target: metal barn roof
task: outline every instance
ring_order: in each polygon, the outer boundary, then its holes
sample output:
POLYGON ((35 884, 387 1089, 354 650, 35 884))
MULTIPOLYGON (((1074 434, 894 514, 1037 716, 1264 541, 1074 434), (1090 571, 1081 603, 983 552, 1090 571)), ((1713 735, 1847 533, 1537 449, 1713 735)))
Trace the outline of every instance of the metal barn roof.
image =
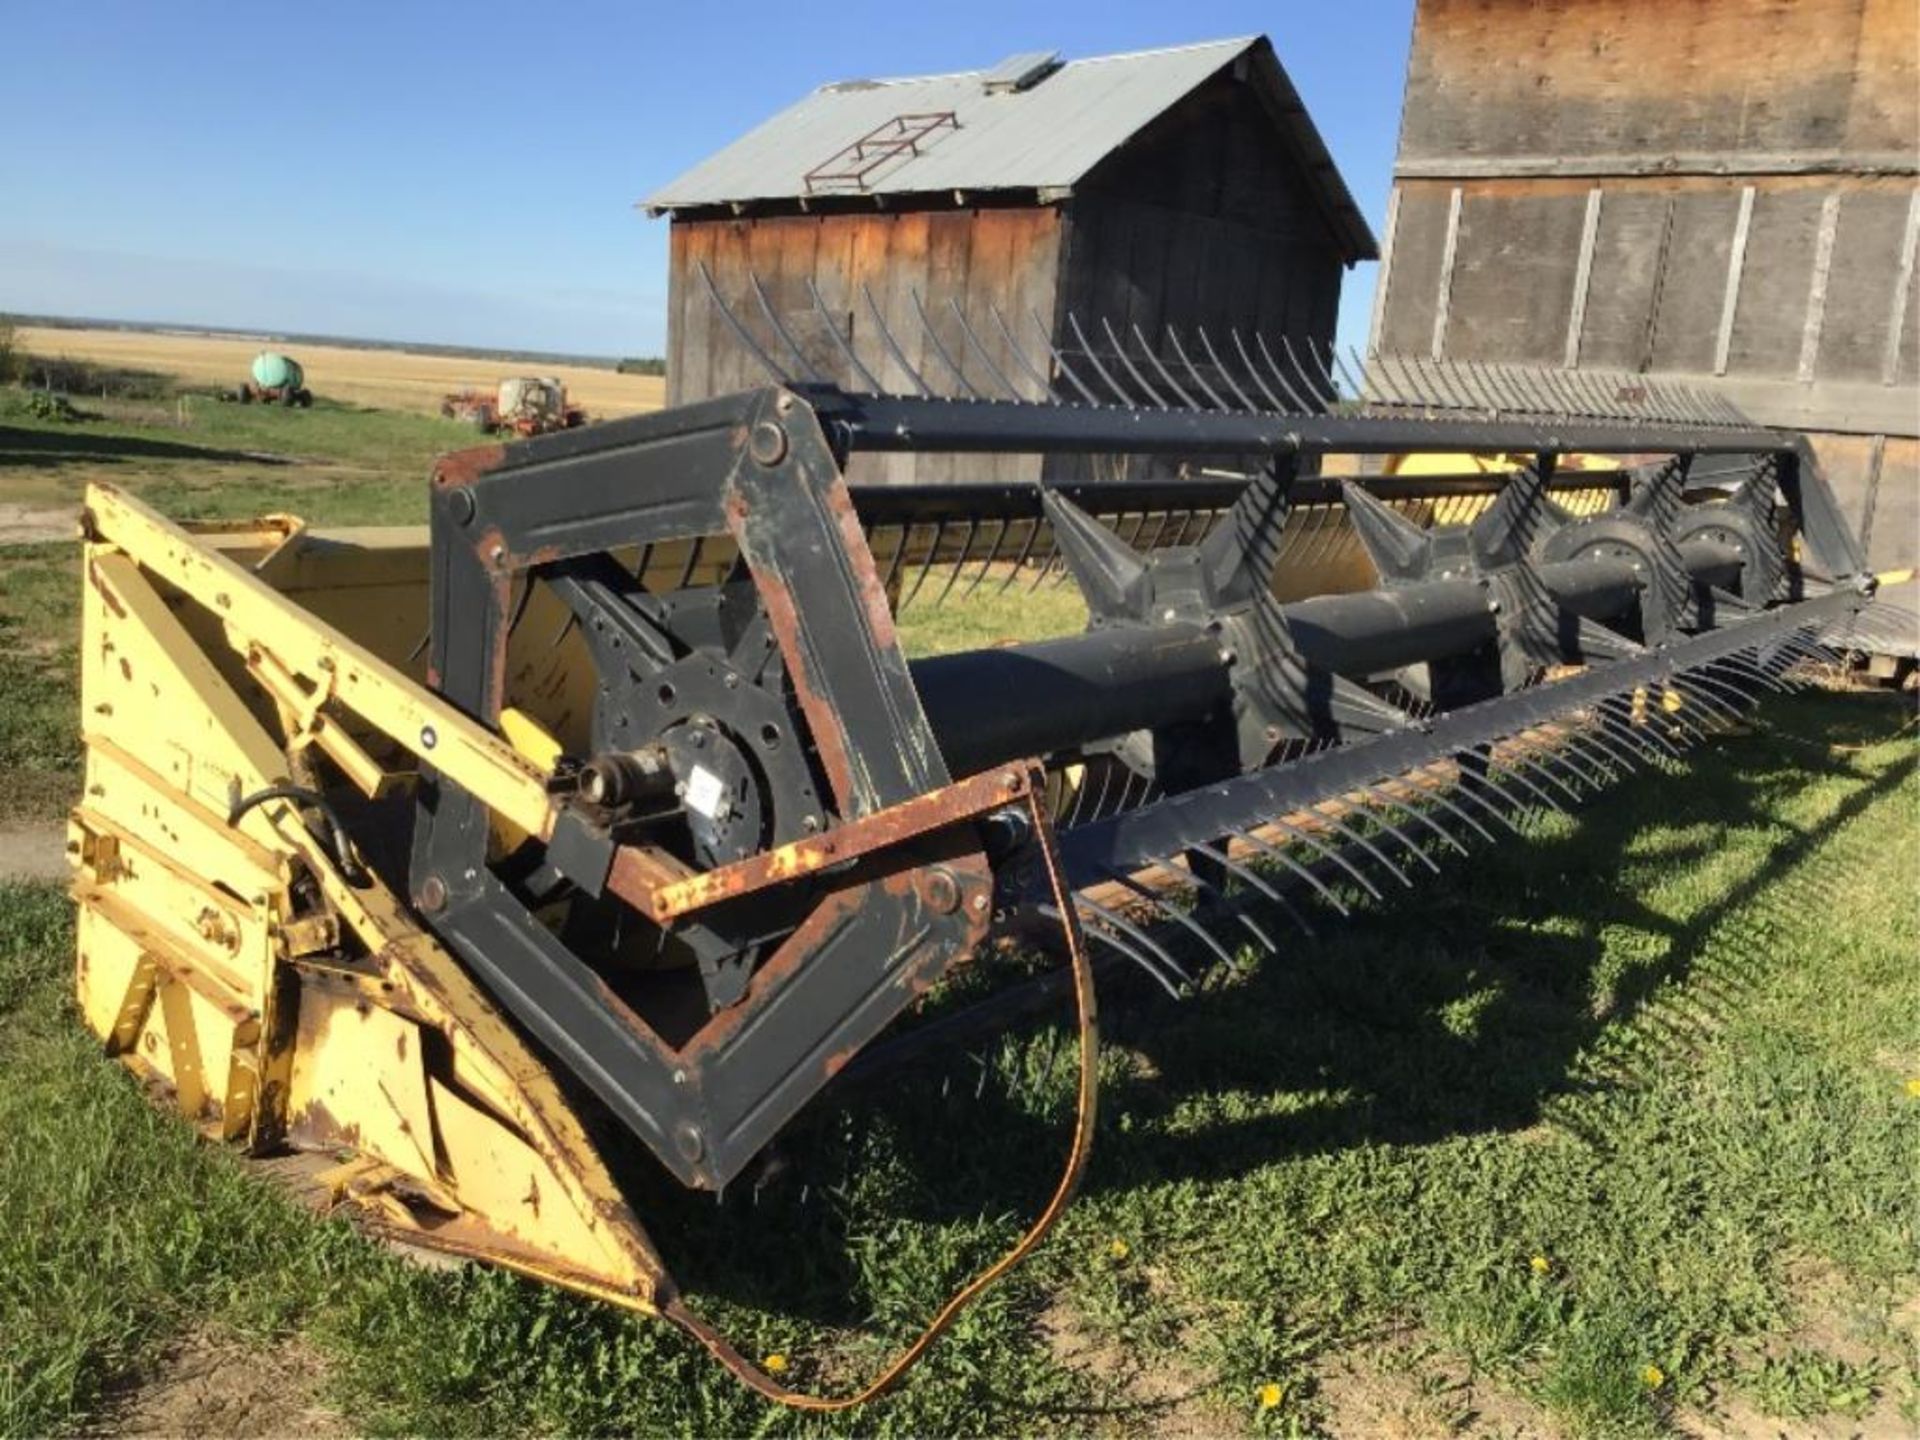
MULTIPOLYGON (((988 83, 1004 68, 916 78, 849 81, 824 85, 643 200, 649 213, 849 196, 893 196, 950 192, 1034 191, 1042 202, 1063 199, 1096 166, 1208 79, 1241 60, 1273 116, 1277 134, 1309 176, 1348 261, 1378 258, 1377 245, 1266 36, 1258 36, 1065 62, 1016 88, 988 83), (823 169, 865 140, 869 147, 835 172, 823 169)), ((1043 52, 1020 61, 1046 60, 1043 52)))

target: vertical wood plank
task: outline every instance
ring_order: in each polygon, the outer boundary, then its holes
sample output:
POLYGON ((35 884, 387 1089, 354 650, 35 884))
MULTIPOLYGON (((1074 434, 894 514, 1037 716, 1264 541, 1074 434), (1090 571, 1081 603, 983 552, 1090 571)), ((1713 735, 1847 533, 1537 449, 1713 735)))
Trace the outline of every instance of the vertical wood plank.
POLYGON ((1825 309, 1841 195, 1836 189, 1828 193, 1823 202, 1808 299, 1797 374, 1803 384, 1814 380, 1825 309))
POLYGON ((1430 345, 1430 358, 1437 360, 1444 357, 1445 343, 1463 197, 1462 187, 1455 185, 1451 190, 1435 302, 1433 326, 1430 345))
POLYGON ((1369 356, 1378 354, 1392 273, 1394 246, 1402 193, 1400 185, 1396 184, 1391 189, 1381 245, 1381 257, 1377 270, 1369 326, 1368 351, 1369 356))
POLYGON ((1603 190, 1596 185, 1588 192, 1578 253, 1563 356, 1563 365, 1569 369, 1578 367, 1603 201, 1603 190))
POLYGON ((1899 363, 1916 263, 1916 250, 1920 248, 1920 189, 1916 189, 1910 199, 1898 266, 1893 288, 1891 324, 1884 353, 1881 378, 1883 384, 1892 385, 1898 379, 1899 363))
POLYGON ((1714 354, 1714 372, 1717 376, 1726 374, 1745 261, 1756 191, 1752 184, 1742 188, 1727 265, 1727 271, 1714 354))

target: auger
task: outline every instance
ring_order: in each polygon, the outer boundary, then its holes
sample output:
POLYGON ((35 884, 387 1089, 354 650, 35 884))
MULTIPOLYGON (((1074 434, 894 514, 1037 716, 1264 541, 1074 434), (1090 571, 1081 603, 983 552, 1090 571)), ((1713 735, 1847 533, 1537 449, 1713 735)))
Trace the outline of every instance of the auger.
POLYGON ((73 816, 83 1013, 106 1045, 207 1131, 257 1153, 316 1153, 314 1187, 415 1242, 489 1260, 680 1323, 768 1397, 815 1407, 857 1402, 891 1383, 979 1288, 1039 1241, 1084 1167, 1095 1097, 1093 945, 1178 995, 1199 965, 1308 941, 1321 918, 1406 889, 1456 855, 1641 769, 1662 769, 1795 676, 1871 597, 1862 556, 1802 438, 1749 425, 1712 403, 1619 380, 1478 367, 1420 380, 1459 389, 1466 411, 1407 402, 1414 385, 1238 335, 1163 339, 1075 323, 1080 351, 1026 356, 997 308, 986 333, 957 310, 911 345, 883 327, 825 374, 757 286, 763 326, 719 310, 770 371, 765 388, 439 461, 427 533, 324 531, 283 520, 183 530, 106 485, 88 494, 84 663, 85 797, 73 816), (963 1292, 878 1382, 843 1402, 794 1396, 691 1314, 592 1134, 622 1126, 681 1184, 718 1191, 955 966, 992 964, 1003 945, 1052 948, 1078 1004, 1082 1054, 1075 1139, 1053 1202, 1014 1252, 963 1292), (1089 616, 1083 633, 908 660, 896 613, 1039 584, 1073 584, 1089 616), (848 478, 861 455, 905 451, 1036 457, 1033 482, 889 486, 848 478), (1332 470, 1327 456, 1399 458, 1432 451, 1516 457, 1510 468, 1435 478, 1332 470), (908 354, 941 361, 959 391, 944 394, 908 354), (1733 467, 1695 484, 1701 456, 1733 467))

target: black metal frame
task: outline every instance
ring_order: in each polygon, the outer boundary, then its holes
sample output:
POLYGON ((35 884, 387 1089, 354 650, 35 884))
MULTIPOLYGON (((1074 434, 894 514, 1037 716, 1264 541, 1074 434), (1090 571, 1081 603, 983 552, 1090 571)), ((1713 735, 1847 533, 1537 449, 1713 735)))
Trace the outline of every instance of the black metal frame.
MULTIPOLYGON (((1233 667, 1231 685, 1197 688, 1150 727, 1159 784, 1167 798, 1070 828, 1061 845, 1074 885, 1092 888, 1147 867, 1175 868, 1208 893, 1275 891, 1229 842, 1273 846, 1255 832, 1292 809, 1351 792, 1383 796, 1382 779, 1443 759, 1488 777, 1455 800, 1507 816, 1486 758, 1500 739, 1653 683, 1711 702, 1722 682, 1697 677, 1717 665, 1772 684, 1805 635, 1859 604, 1864 559, 1802 439, 1748 426, 1536 421, 1157 408, 863 395, 815 385, 774 387, 442 461, 432 491, 432 678, 441 694, 487 725, 498 723, 515 584, 623 547, 731 535, 782 655, 794 716, 817 756, 839 825, 878 820, 955 779, 894 630, 889 597, 861 523, 986 499, 970 489, 852 492, 842 473, 852 453, 897 450, 1108 452, 1251 457, 1264 467, 1253 482, 1162 482, 1130 493, 1227 506, 1208 538, 1139 556, 1062 495, 993 490, 1003 508, 1042 512, 1108 634, 1070 647, 1075 683, 1125 685, 1096 646, 1164 647, 1183 626, 1199 666, 1233 667), (1279 606, 1270 594, 1273 529, 1296 490, 1297 462, 1330 450, 1384 455, 1432 449, 1533 454, 1535 468, 1504 484, 1491 521, 1458 541, 1475 559, 1467 575, 1408 573, 1428 608, 1450 606, 1460 638, 1442 648, 1495 655, 1494 669, 1462 669, 1452 714, 1424 720, 1356 684, 1356 675, 1419 656, 1436 631, 1411 631, 1370 596, 1279 606), (1761 456, 1769 487, 1748 504, 1770 507, 1775 484, 1805 549, 1788 610, 1757 614, 1774 596, 1739 598, 1711 588, 1727 557, 1710 545, 1681 556, 1668 513, 1627 516, 1696 596, 1714 595, 1726 629, 1622 638, 1594 628, 1569 595, 1609 615, 1645 592, 1628 567, 1557 571, 1513 536, 1545 514, 1559 456, 1651 452, 1761 456), (1605 660, 1577 679, 1511 693, 1544 658, 1605 660), (1352 742, 1275 770, 1262 768, 1281 737, 1352 742), (1385 639, 1357 656, 1352 641, 1373 629, 1385 639), (1393 649, 1392 634, 1422 636, 1406 655, 1393 649)), ((743 981, 740 999, 676 1037, 648 1024, 488 865, 486 808, 444 777, 428 776, 421 794, 411 877, 415 905, 520 1022, 689 1185, 722 1186, 849 1057, 986 936, 989 912, 1044 907, 1030 861, 970 812, 788 889, 797 925, 743 981)), ((544 863, 588 896, 615 890, 625 839, 590 806, 563 804, 544 863)), ((1155 969, 1165 954, 1117 911, 1088 896, 1093 934, 1155 969)), ((1651 748, 1654 736, 1608 732, 1597 753, 1651 748)), ((1385 858, 1376 840, 1336 820, 1346 843, 1385 858)), ((764 889, 725 902, 738 914, 770 901, 764 889)), ((1393 811, 1445 835, 1426 807, 1393 811)), ((1008 745, 1044 739, 1016 726, 1008 745)))

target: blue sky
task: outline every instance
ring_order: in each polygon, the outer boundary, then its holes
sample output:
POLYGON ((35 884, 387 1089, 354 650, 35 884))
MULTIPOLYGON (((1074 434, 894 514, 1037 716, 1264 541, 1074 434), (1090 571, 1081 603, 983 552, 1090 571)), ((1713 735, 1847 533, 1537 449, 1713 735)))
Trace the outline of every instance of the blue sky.
MULTIPOLYGON (((460 3, 215 6, 95 0, 95 4, 8 6, 4 143, 0 143, 0 309, 602 354, 651 354, 663 349, 666 225, 633 209, 635 200, 818 84, 851 76, 925 73, 985 66, 1021 49, 1058 49, 1070 57, 1268 32, 1376 233, 1384 220, 1413 0, 1153 6, 1058 0, 1051 4, 749 3, 596 5, 460 3)), ((1341 342, 1363 342, 1375 266, 1349 272, 1342 307, 1341 342)))

